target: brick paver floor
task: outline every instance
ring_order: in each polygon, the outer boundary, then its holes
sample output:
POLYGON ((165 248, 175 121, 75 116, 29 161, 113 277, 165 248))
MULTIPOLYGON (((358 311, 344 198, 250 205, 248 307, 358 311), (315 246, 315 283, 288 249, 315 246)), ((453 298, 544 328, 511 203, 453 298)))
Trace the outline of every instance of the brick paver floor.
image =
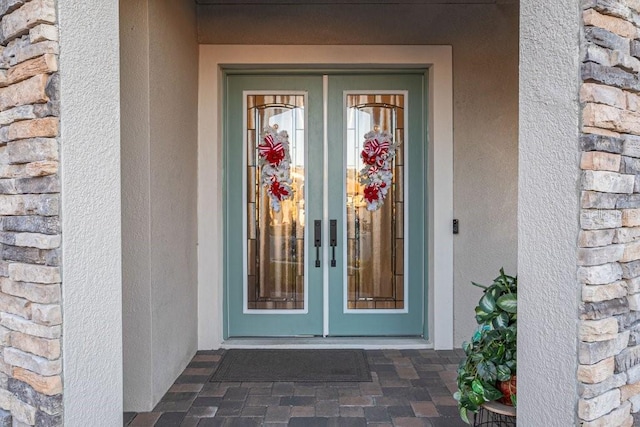
POLYGON ((451 396, 456 388, 456 369, 463 354, 461 350, 446 351, 424 350, 378 350, 366 352, 372 374, 372 382, 324 382, 320 383, 266 382, 208 382, 225 350, 199 352, 151 413, 125 413, 124 425, 132 427, 153 427, 175 426, 179 427, 236 426, 300 426, 304 427, 325 426, 418 426, 446 427, 468 426, 459 419, 456 402, 451 396))

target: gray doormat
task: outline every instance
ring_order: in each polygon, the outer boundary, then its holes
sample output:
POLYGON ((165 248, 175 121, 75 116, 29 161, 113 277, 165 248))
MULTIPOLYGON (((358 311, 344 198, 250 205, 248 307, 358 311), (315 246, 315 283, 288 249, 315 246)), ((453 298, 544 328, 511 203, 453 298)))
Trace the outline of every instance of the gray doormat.
POLYGON ((297 349, 231 349, 225 353, 210 381, 245 382, 360 382, 371 381, 371 376, 365 352, 361 350, 347 349, 323 349, 319 350, 297 349))

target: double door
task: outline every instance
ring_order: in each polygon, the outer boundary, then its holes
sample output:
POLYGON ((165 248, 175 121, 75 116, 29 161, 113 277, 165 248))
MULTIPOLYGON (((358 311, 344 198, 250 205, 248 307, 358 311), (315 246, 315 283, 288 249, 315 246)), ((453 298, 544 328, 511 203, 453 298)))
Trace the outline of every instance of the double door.
POLYGON ((225 217, 225 293, 225 337, 308 336, 421 336, 425 329, 426 283, 426 148, 425 73, 395 74, 227 74, 225 84, 225 217))

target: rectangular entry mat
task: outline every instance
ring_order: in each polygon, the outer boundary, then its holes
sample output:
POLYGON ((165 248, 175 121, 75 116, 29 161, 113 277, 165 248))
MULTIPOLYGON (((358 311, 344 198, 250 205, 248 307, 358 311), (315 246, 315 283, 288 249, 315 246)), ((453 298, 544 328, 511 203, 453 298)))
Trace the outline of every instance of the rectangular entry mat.
POLYGON ((365 352, 362 350, 352 349, 232 349, 225 353, 211 380, 217 382, 221 381, 234 382, 362 382, 371 381, 371 376, 365 352))

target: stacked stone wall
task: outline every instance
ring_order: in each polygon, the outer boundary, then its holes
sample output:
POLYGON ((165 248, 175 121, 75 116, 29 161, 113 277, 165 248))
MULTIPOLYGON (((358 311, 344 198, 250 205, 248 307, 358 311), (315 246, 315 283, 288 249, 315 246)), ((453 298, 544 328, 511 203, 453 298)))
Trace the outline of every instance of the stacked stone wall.
POLYGON ((60 185, 58 174, 59 138, 58 33, 55 0, 0 0, 0 299, 0 426, 53 426, 62 425, 61 285, 60 256, 61 235, 59 215, 60 185))
POLYGON ((579 338, 579 366, 577 374, 579 390, 578 414, 583 426, 632 426, 640 414, 640 36, 640 0, 583 0, 583 57, 580 99, 582 110, 581 160, 582 178, 581 210, 578 258, 578 274, 582 298, 579 338))

